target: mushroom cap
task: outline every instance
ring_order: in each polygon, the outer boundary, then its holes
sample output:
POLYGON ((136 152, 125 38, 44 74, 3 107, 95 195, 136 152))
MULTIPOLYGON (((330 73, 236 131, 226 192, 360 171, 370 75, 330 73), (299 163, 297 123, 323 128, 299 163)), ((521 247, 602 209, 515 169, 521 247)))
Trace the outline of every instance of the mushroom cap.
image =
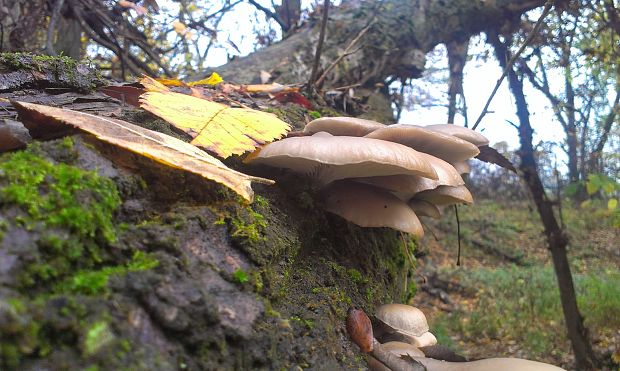
POLYGON ((480 133, 465 127, 460 126, 453 124, 436 124, 424 126, 427 129, 438 132, 454 136, 469 142, 479 147, 479 146, 488 145, 489 141, 485 136, 480 133))
POLYGON ((395 354, 401 356, 407 355, 411 357, 425 357, 425 354, 419 349, 415 346, 411 344, 402 342, 394 341, 390 341, 382 344, 383 349, 395 354))
POLYGON ((317 137, 332 137, 333 135, 327 132, 323 131, 320 131, 313 134, 312 135, 312 136, 317 137))
POLYGON ((462 161, 474 157, 479 154, 479 149, 471 143, 453 136, 433 131, 417 126, 411 125, 398 124, 385 127, 374 131, 365 136, 368 138, 374 138, 403 144, 422 152, 429 154, 449 162, 462 161))
POLYGON ((360 183, 349 181, 338 181, 325 188, 322 192, 325 210, 335 214, 361 227, 388 227, 418 236, 422 236, 424 232, 421 223, 411 208, 403 201, 383 189, 360 183))
POLYGON ((414 196, 415 199, 420 199, 431 203, 437 206, 442 206, 462 203, 469 204, 473 204, 473 198, 470 192, 465 186, 461 185, 461 186, 452 187, 448 186, 440 186, 434 189, 421 192, 414 196))
POLYGON ((409 201, 408 204, 414 211, 418 216, 425 216, 430 217, 436 219, 441 219, 441 210, 435 205, 427 201, 416 199, 414 198, 409 201))
POLYGON ((260 164, 289 169, 299 173, 315 175, 324 185, 339 179, 369 176, 379 176, 399 174, 417 175, 437 179, 437 174, 427 159, 418 152, 404 145, 368 138, 344 136, 324 136, 289 137, 266 145, 249 155, 245 161, 260 164))
POLYGON ((367 358, 367 362, 368 366, 371 371, 394 371, 383 364, 383 363, 378 360, 374 357, 369 355, 367 358))
POLYGON ((336 136, 356 136, 361 137, 375 130, 387 126, 375 121, 350 117, 323 117, 312 121, 305 126, 303 132, 309 134, 313 134, 320 131, 324 131, 336 136))
POLYGON ((386 341, 402 341, 407 342, 418 347, 422 347, 436 344, 437 341, 434 335, 428 331, 429 327, 424 314, 417 308, 403 304, 386 304, 379 307, 376 312, 373 330, 376 326, 375 336, 386 341))
POLYGON ((375 318, 379 320, 390 328, 408 333, 413 336, 420 336, 429 331, 428 323, 424 314, 420 309, 406 304, 385 304, 376 309, 375 318))
POLYGON ((427 154, 421 153, 430 163, 438 175, 438 179, 434 180, 414 175, 397 175, 377 177, 367 177, 355 179, 357 181, 383 188, 391 191, 398 197, 404 200, 409 200, 417 193, 427 190, 436 188, 441 185, 456 186, 465 184, 461 176, 452 165, 436 157, 427 154))
POLYGON ((539 362, 516 358, 491 358, 465 362, 448 362, 429 358, 415 357, 414 359, 424 365, 428 370, 439 371, 488 371, 507 370, 530 371, 560 371, 565 370, 556 366, 539 362))
POLYGON ((471 167, 469 163, 469 161, 465 160, 466 161, 462 161, 454 162, 451 164, 456 170, 459 174, 467 174, 471 172, 471 167))

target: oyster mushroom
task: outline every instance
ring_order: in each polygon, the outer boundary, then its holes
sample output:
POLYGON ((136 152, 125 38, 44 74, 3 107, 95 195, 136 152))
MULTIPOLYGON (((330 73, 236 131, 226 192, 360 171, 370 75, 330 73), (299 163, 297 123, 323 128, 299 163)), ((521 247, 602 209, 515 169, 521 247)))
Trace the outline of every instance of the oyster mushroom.
POLYGON ((491 358, 466 362, 448 362, 430 358, 414 357, 414 360, 424 365, 430 371, 490 371, 507 370, 530 371, 560 371, 565 370, 556 366, 544 363, 516 358, 491 358))
POLYGON ((416 199, 423 200, 431 203, 437 206, 443 206, 462 203, 469 204, 473 204, 473 197, 467 188, 463 185, 454 187, 446 186, 440 186, 434 189, 425 191, 418 193, 413 197, 416 199))
POLYGON ((480 133, 465 127, 460 126, 453 124, 436 124, 432 125, 428 125, 423 127, 429 130, 439 132, 444 134, 451 135, 469 142, 479 147, 489 144, 489 140, 485 136, 480 133))
POLYGON ((377 177, 367 177, 355 179, 357 181, 387 189, 403 200, 409 200, 416 194, 423 191, 436 188, 443 185, 448 186, 457 186, 465 184, 462 178, 455 168, 445 161, 433 156, 423 153, 419 153, 428 160, 439 177, 435 180, 413 175, 397 175, 377 177))
POLYGON ((371 325, 370 320, 363 310, 351 307, 348 311, 346 321, 346 329, 352 341, 359 347, 362 352, 369 354, 369 362, 374 361, 378 367, 383 367, 388 370, 411 371, 427 371, 424 366, 412 358, 407 361, 399 357, 393 353, 387 350, 374 338, 373 329, 371 325))
POLYGON ((403 304, 386 304, 379 307, 376 311, 374 325, 377 338, 384 341, 403 341, 419 347, 433 345, 437 343, 435 336, 429 332, 429 327, 425 316, 422 311, 415 307, 403 304))
POLYGON ((391 194, 386 190, 369 185, 350 181, 339 181, 333 183, 322 191, 324 209, 362 227, 387 227, 422 237, 424 233, 421 223, 413 210, 402 200, 391 194))
POLYGON ((375 130, 387 126, 375 121, 351 117, 323 117, 312 121, 305 126, 303 132, 307 134, 313 134, 317 132, 324 131, 336 136, 356 136, 361 137, 375 130))
POLYGON ((418 152, 404 145, 368 138, 344 136, 321 136, 291 137, 267 144, 247 157, 245 162, 289 169, 296 172, 314 176, 324 185, 339 179, 400 174, 416 175, 433 179, 437 179, 437 174, 427 159, 418 152))
POLYGON ((476 156, 480 152, 477 146, 471 143, 456 137, 433 131, 417 126, 412 125, 396 124, 375 130, 364 137, 384 140, 402 144, 444 160, 448 162, 454 162, 463 161, 476 156))
POLYGON ((467 174, 471 172, 471 167, 469 163, 469 161, 457 161, 459 162, 454 162, 451 164, 456 170, 459 174, 467 174))
POLYGON ((427 216, 436 219, 441 219, 441 210, 435 205, 427 201, 417 199, 413 198, 407 203, 414 211, 418 216, 427 216))

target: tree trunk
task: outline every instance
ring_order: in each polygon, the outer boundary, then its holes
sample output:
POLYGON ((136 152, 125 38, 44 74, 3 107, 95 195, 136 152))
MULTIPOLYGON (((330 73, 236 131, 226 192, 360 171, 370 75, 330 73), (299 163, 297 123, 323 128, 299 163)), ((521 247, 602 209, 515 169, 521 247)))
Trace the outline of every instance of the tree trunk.
MULTIPOLYGON (((576 295, 566 251, 569 239, 559 225, 554 214, 551 202, 547 197, 539 175, 532 142, 533 132, 529 119, 530 115, 527 106, 522 83, 513 69, 509 69, 508 74, 509 85, 515 99, 519 121, 519 129, 520 145, 519 156, 521 161, 519 168, 534 200, 543 225, 549 250, 550 250, 558 284, 565 322, 577 364, 577 369, 592 369, 595 362, 595 357, 588 338, 588 331, 585 326, 577 305, 576 295)), ((502 68, 506 68, 506 61, 510 58, 506 45, 499 40, 497 34, 488 34, 502 68)))
MULTIPOLYGON (((508 0, 486 1, 453 0, 440 2, 428 0, 388 0, 383 2, 369 1, 347 1, 330 13, 326 38, 321 57, 321 68, 324 69, 341 54, 362 29, 371 24, 370 29, 353 49, 358 51, 346 57, 327 76, 326 85, 332 87, 354 84, 372 87, 377 83, 383 83, 387 77, 394 76, 402 79, 419 77, 424 68, 425 54, 439 44, 457 39, 462 40, 490 28, 511 28, 523 12, 545 4, 543 0, 508 0)), ((269 71, 279 83, 297 83, 308 81, 319 30, 320 19, 310 18, 303 27, 280 42, 258 51, 248 56, 236 59, 216 69, 224 78, 241 83, 248 83, 257 79, 261 70, 269 71)), ((204 77, 206 72, 195 77, 204 77)))

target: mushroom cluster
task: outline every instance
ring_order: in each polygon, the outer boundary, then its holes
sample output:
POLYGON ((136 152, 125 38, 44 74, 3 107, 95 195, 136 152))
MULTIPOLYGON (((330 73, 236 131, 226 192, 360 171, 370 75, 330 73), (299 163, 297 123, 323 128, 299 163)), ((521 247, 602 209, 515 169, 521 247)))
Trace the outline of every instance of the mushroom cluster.
POLYGON ((361 310, 354 309, 350 310, 347 319, 347 330, 352 339, 364 353, 369 353, 368 360, 369 368, 374 371, 408 370, 417 371, 488 371, 501 370, 562 371, 563 369, 552 365, 523 359, 511 358, 493 358, 470 361, 452 351, 447 347, 438 344, 433 334, 429 332, 429 328, 426 318, 421 310, 412 306, 401 304, 385 304, 378 308, 372 320, 372 325, 368 324, 369 320, 361 310))
POLYGON ((423 127, 411 125, 386 125, 373 121, 347 117, 318 118, 305 126, 302 136, 289 137, 266 145, 246 158, 246 162, 288 169, 314 178, 322 188, 321 197, 326 210, 363 227, 388 227, 418 236, 423 236, 423 229, 417 215, 439 218, 443 207, 460 203, 471 204, 473 200, 460 174, 469 172, 468 160, 479 153, 478 146, 487 145, 488 141, 484 136, 469 129, 449 124, 423 127))

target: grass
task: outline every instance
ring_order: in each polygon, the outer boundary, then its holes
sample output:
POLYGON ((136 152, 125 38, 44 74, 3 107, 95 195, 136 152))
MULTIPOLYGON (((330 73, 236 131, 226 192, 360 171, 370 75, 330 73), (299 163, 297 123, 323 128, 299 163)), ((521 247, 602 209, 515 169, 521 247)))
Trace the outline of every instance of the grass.
MULTIPOLYGON (((427 240, 429 253, 434 264, 438 265, 440 277, 459 284, 464 289, 457 293, 449 293, 452 300, 458 303, 455 311, 435 313, 431 328, 441 342, 473 357, 508 356, 536 359, 556 364, 570 365, 570 344, 567 338, 557 284, 538 214, 524 202, 500 202, 489 200, 478 200, 474 206, 459 208, 464 249, 465 267, 455 268, 451 251, 456 244, 456 226, 452 210, 447 210, 441 221, 433 225, 441 240, 441 245, 427 240), (500 255, 519 257, 519 265, 514 264, 500 255), (492 250, 482 248, 472 241, 482 242, 492 250)), ((618 253, 619 236, 598 208, 584 208, 564 203, 563 208, 563 220, 571 240, 568 251, 579 307, 598 352, 620 352, 620 272, 617 268, 620 261, 618 253)))
MULTIPOLYGON (((471 306, 440 318, 439 327, 452 334, 460 334, 465 340, 474 341, 481 339, 500 340, 504 342, 514 341, 535 358, 565 348, 565 331, 560 300, 554 273, 550 267, 531 267, 523 268, 513 266, 494 269, 490 268, 471 271, 460 271, 455 276, 464 286, 478 288, 471 306)), ((586 319, 587 325, 599 329, 612 329, 620 327, 620 317, 613 314, 620 313, 620 272, 602 271, 583 275, 575 275, 575 281, 579 306, 586 319)))

